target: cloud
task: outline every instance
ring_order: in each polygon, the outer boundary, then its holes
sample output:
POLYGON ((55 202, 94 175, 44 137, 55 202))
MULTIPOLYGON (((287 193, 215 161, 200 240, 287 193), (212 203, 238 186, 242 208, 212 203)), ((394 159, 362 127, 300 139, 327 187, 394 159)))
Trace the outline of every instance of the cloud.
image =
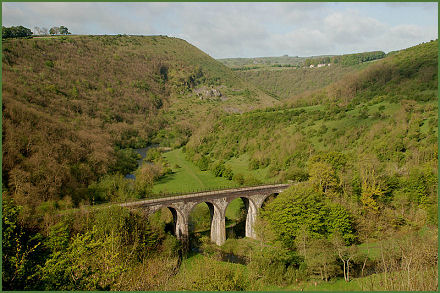
POLYGON ((395 26, 389 25, 369 16, 362 15, 359 11, 349 9, 344 11, 333 12, 322 18, 322 20, 319 25, 311 24, 312 25, 305 24, 300 28, 296 29, 284 34, 274 35, 271 39, 275 45, 272 49, 279 55, 283 52, 289 52, 289 55, 315 55, 351 53, 376 50, 390 51, 405 48, 428 40, 437 38, 437 26, 427 27, 409 24, 404 24, 395 26), (281 47, 284 51, 280 51, 281 47))
POLYGON ((126 3, 81 2, 18 3, 7 2, 3 4, 3 25, 23 25, 30 28, 35 26, 46 27, 65 25, 71 32, 79 34, 139 34, 143 35, 162 34, 181 37, 216 58, 233 57, 278 56, 285 54, 304 56, 327 54, 337 54, 376 50, 388 51, 405 48, 437 37, 437 11, 431 11, 427 8, 437 7, 437 3, 399 3, 395 4, 361 3, 253 3, 126 3), (386 17, 379 18, 379 14, 392 16, 393 21, 387 21, 386 17))

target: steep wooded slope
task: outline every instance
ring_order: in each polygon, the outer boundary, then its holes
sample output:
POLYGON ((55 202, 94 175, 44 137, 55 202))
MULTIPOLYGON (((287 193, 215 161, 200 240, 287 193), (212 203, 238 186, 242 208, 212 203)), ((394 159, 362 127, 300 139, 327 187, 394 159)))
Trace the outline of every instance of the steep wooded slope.
POLYGON ((242 112, 276 103, 274 99, 241 81, 231 70, 184 40, 160 36, 143 37, 139 36, 70 36, 66 37, 7 40, 3 42, 3 185, 22 202, 36 204, 44 200, 55 199, 68 196, 80 201, 85 191, 81 189, 103 174, 121 169, 126 154, 116 150, 128 147, 142 147, 153 141, 178 145, 184 143, 198 123, 211 111, 220 114, 226 111, 242 112))

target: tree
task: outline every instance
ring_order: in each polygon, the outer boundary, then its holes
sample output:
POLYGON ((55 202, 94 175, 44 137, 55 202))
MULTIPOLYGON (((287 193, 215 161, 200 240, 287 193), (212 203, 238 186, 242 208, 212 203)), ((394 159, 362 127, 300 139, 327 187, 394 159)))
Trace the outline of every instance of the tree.
POLYGON ((351 281, 350 280, 350 263, 356 255, 358 251, 358 247, 354 245, 350 246, 345 246, 345 242, 340 233, 334 233, 331 238, 331 241, 337 254, 339 258, 343 263, 344 280, 347 282, 351 281))
POLYGON ((60 34, 65 35, 71 34, 68 30, 68 28, 64 26, 60 26, 59 29, 60 34))
POLYGON ((262 216, 268 221, 280 240, 288 247, 293 247, 295 239, 303 227, 307 227, 307 231, 313 236, 325 235, 326 231, 325 219, 326 213, 322 200, 322 195, 305 184, 292 186, 282 193, 274 200, 266 206, 265 210, 261 211, 262 216))
POLYGON ((19 26, 5 27, 3 25, 2 30, 2 34, 3 38, 24 38, 32 36, 32 31, 28 28, 21 26, 19 26))
POLYGON ((364 205, 366 207, 373 210, 378 210, 377 199, 384 194, 382 185, 384 185, 375 174, 374 170, 367 170, 362 173, 362 182, 361 189, 362 187, 361 196, 361 201, 364 205))
POLYGON ((160 159, 162 155, 159 149, 155 147, 153 147, 148 150, 145 157, 145 160, 149 162, 154 162, 159 160, 160 159))
POLYGON ((239 184, 242 185, 244 184, 245 179, 243 175, 244 174, 238 173, 233 175, 233 180, 239 184))
POLYGON ((314 162, 309 168, 310 180, 320 192, 327 193, 331 189, 336 189, 339 185, 339 181, 335 171, 329 163, 323 162, 314 162))
POLYGON ((327 225, 328 232, 330 236, 336 233, 340 233, 344 241, 347 245, 352 244, 356 240, 356 236, 353 230, 353 218, 347 210, 342 206, 338 204, 329 204, 329 209, 327 219, 328 224, 327 225))
POLYGON ((138 162, 137 161, 141 156, 131 149, 120 149, 115 152, 116 157, 116 161, 114 165, 112 166, 111 167, 111 171, 114 172, 118 172, 123 175, 126 175, 130 173, 135 170, 138 166, 138 162))
POLYGON ((153 163, 155 164, 143 164, 135 173, 136 178, 135 179, 135 188, 141 198, 145 197, 151 190, 155 180, 162 176, 164 171, 161 164, 153 163))
POLYGON ((198 160, 197 164, 199 168, 201 171, 205 171, 208 170, 210 162, 209 158, 205 157, 207 156, 202 155, 200 159, 201 160, 198 160))
POLYGON ((4 290, 18 290, 29 289, 29 284, 33 282, 37 267, 44 253, 41 249, 41 235, 30 232, 21 225, 19 221, 19 217, 21 206, 16 206, 12 198, 8 197, 3 192, 2 213, 2 282, 4 290))
POLYGON ((354 239, 353 222, 349 213, 342 206, 330 204, 326 202, 326 198, 320 192, 315 190, 309 183, 293 185, 282 193, 265 207, 261 212, 262 217, 269 222, 275 233, 282 242, 289 248, 294 246, 296 238, 303 233, 307 233, 307 238, 324 238, 337 232, 342 233, 343 241, 347 241, 347 243, 352 243, 354 239))
POLYGON ((35 25, 34 30, 37 35, 41 35, 40 30, 40 29, 37 25, 36 27, 35 25))
POLYGON ((227 166, 223 172, 222 176, 227 179, 230 180, 234 179, 233 178, 233 174, 234 176, 232 169, 228 167, 227 166))
POLYGON ((327 281, 332 277, 336 276, 340 272, 340 268, 337 264, 336 254, 333 249, 331 242, 324 238, 312 238, 308 239, 302 250, 298 250, 304 257, 307 270, 312 274, 318 274, 322 280, 327 281))
POLYGON ((226 168, 224 164, 225 163, 219 162, 215 164, 212 169, 213 174, 217 177, 222 177, 224 172, 226 168))
POLYGON ((41 28, 37 26, 36 27, 35 25, 34 30, 37 35, 47 35, 48 33, 48 29, 44 27, 41 27, 41 28))
POLYGON ((54 27, 50 28, 49 32, 51 35, 55 35, 60 34, 60 28, 58 27, 54 27))
POLYGON ((94 226, 91 231, 87 231, 85 234, 74 237, 72 243, 67 246, 56 247, 41 269, 42 280, 44 284, 44 289, 49 290, 109 290, 111 285, 116 282, 116 277, 124 271, 123 267, 117 263, 118 253, 113 252, 113 246, 114 240, 112 236, 106 234, 103 238, 97 237, 97 230, 94 226))
POLYGON ((12 30, 9 28, 2 26, 2 38, 12 38, 12 30))

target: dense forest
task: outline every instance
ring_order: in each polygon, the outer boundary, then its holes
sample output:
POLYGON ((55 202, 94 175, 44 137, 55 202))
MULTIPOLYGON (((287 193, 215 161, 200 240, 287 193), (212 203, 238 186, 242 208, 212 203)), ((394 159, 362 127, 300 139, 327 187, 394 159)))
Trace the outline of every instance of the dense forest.
POLYGON ((2 91, 3 145, 2 186, 3 264, 2 277, 4 290, 307 290, 311 289, 388 290, 437 290, 438 207, 437 203, 438 167, 438 59, 438 41, 432 41, 397 52, 374 62, 339 65, 316 69, 291 69, 235 72, 183 40, 162 36, 66 36, 32 39, 3 40, 3 87, 2 91), (236 186, 281 182, 291 183, 291 187, 266 203, 260 212, 256 228, 259 239, 234 237, 243 222, 243 204, 237 203, 228 217, 236 222, 225 244, 219 247, 209 241, 209 211, 200 207, 192 214, 193 232, 190 251, 186 251, 172 233, 172 217, 166 209, 149 216, 119 207, 97 208, 93 205, 152 197, 155 184, 172 181, 173 175, 184 164, 236 186), (139 155, 133 150, 155 145, 146 154, 147 164, 138 165, 139 155), (243 261, 224 261, 229 254, 243 261), (125 178, 128 173, 135 173, 135 179, 125 178))

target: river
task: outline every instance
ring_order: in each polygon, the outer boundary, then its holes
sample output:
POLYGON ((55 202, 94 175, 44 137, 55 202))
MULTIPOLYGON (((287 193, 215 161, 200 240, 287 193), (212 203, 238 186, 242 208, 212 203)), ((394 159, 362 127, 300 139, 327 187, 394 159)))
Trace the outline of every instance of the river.
MULTIPOLYGON (((137 160, 138 166, 138 168, 142 165, 144 158, 145 160, 146 154, 150 148, 159 147, 159 144, 153 144, 143 148, 133 149, 134 151, 135 152, 141 156, 141 159, 137 160)), ((135 175, 132 173, 130 174, 126 174, 125 178, 130 179, 135 179, 135 175)))

